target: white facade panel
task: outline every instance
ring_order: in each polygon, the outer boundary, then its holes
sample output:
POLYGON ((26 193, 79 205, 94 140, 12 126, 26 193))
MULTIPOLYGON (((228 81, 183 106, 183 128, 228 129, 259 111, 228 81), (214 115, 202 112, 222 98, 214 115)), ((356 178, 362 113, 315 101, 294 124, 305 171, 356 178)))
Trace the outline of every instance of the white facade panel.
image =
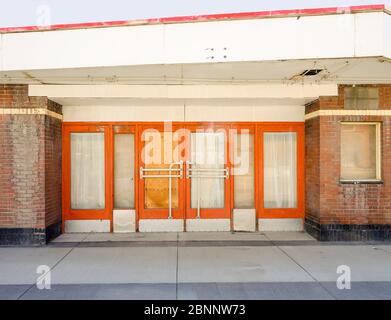
POLYGON ((282 121, 287 122, 304 121, 305 107, 297 105, 255 105, 249 105, 243 101, 235 103, 235 105, 231 104, 227 105, 212 102, 192 103, 186 104, 186 121, 261 121, 282 121))
POLYGON ((162 24, 152 26, 143 26, 87 29, 21 33, 3 34, 3 51, 1 55, 3 59, 3 70, 23 70, 61 68, 76 68, 80 67, 134 65, 141 64, 161 64, 163 60, 164 33, 162 24))
POLYGON ((302 231, 304 230, 303 219, 290 219, 284 218, 286 219, 258 219, 258 225, 259 231, 263 232, 270 231, 302 231))
POLYGON ((382 56, 384 44, 389 39, 382 36, 385 31, 382 21, 390 16, 385 13, 373 13, 347 14, 260 19, 183 23, 86 29, 12 33, 2 35, 2 46, 1 59, 3 63, 1 71, 51 69, 132 65, 175 64, 240 61, 257 61, 291 59, 341 58, 368 56, 382 56))
POLYGON ((96 233, 105 233, 110 232, 110 220, 66 220, 65 223, 65 233, 87 233, 91 232, 96 233))
POLYGON ((113 232, 116 233, 129 233, 136 232, 136 214, 135 210, 113 210, 113 232))
POLYGON ((234 231, 255 232, 256 230, 256 209, 233 209, 233 227, 234 231))
POLYGON ((63 122, 112 121, 177 121, 181 122, 185 121, 189 122, 194 121, 254 121, 265 122, 270 121, 299 122, 304 121, 304 106, 296 105, 274 105, 270 106, 260 105, 248 105, 238 102, 237 105, 222 105, 211 102, 207 103, 193 103, 184 105, 175 104, 168 105, 164 103, 160 105, 116 106, 96 106, 92 105, 84 106, 63 106, 63 122))
POLYGON ((240 85, 237 84, 233 85, 29 85, 29 96, 47 96, 52 99, 55 98, 87 98, 106 99, 110 98, 133 99, 239 99, 255 99, 259 98, 270 99, 309 99, 313 100, 319 96, 334 95, 338 94, 338 87, 334 84, 250 84, 240 85))
POLYGON ((139 222, 139 232, 183 232, 184 230, 184 220, 180 219, 140 219, 139 222))
MULTIPOLYGON (((354 56, 360 57, 365 56, 380 56, 386 53, 384 51, 384 45, 387 43, 383 41, 384 37, 384 28, 385 18, 390 17, 382 13, 367 13, 365 14, 355 14, 355 52, 354 56)), ((388 41, 391 41, 391 38, 388 38, 388 41)))
POLYGON ((230 223, 230 219, 187 219, 186 222, 186 231, 191 232, 226 232, 230 231, 231 227, 230 223))
POLYGON ((227 61, 246 61, 292 59, 319 58, 346 57, 354 56, 354 15, 346 15, 347 24, 338 23, 340 16, 332 16, 296 17, 277 19, 266 19, 231 21, 220 21, 203 23, 166 25, 166 63, 185 63, 227 61))
POLYGON ((88 121, 141 121, 183 121, 184 115, 184 111, 183 104, 178 103, 169 105, 163 102, 159 106, 158 101, 156 105, 144 104, 140 104, 129 106, 96 106, 92 105, 84 106, 63 106, 63 122, 74 122, 79 121, 83 122, 88 121))
POLYGON ((388 58, 389 59, 391 59, 391 15, 385 15, 384 18, 384 23, 383 28, 384 32, 383 34, 384 52, 384 56, 388 58))

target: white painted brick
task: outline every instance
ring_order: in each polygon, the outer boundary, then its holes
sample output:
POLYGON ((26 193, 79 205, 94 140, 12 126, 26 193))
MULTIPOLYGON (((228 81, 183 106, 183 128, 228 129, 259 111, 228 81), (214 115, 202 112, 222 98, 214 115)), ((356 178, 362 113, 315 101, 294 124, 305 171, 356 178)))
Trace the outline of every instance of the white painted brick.
POLYGON ((303 231, 303 219, 289 219, 283 218, 285 219, 259 219, 258 221, 259 231, 303 231))
POLYGON ((233 225, 234 231, 242 231, 255 232, 256 230, 256 210, 254 209, 234 209, 233 212, 233 225))

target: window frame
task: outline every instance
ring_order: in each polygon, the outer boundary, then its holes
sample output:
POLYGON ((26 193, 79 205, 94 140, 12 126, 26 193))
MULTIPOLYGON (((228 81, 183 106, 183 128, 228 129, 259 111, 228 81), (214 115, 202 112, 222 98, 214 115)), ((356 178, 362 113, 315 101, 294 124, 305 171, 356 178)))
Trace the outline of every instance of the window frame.
POLYGON ((375 141, 376 149, 376 179, 342 179, 342 143, 340 143, 340 180, 339 178, 341 184, 348 184, 352 183, 355 184, 359 184, 382 183, 382 156, 381 158, 382 150, 382 133, 381 135, 382 127, 382 123, 374 121, 340 121, 340 135, 342 138, 342 125, 374 125, 376 134, 376 143, 375 141))
POLYGON ((134 125, 120 124, 113 124, 109 126, 111 126, 112 136, 112 148, 111 152, 112 156, 112 178, 111 176, 112 182, 112 210, 120 211, 123 210, 136 210, 137 202, 137 174, 138 170, 137 169, 137 161, 136 163, 137 155, 136 156, 137 148, 137 140, 136 129, 134 125), (116 208, 115 205, 115 136, 120 134, 132 134, 134 139, 134 146, 133 144, 134 152, 134 182, 133 180, 134 185, 133 187, 134 191, 133 200, 134 204, 133 208, 123 209, 125 208, 116 208))
POLYGON ((63 149, 62 153, 63 169, 62 175, 63 195, 62 199, 63 213, 63 226, 66 220, 112 220, 112 199, 111 195, 112 191, 111 179, 112 159, 110 156, 110 151, 112 148, 112 136, 111 131, 108 126, 91 124, 85 125, 71 125, 63 124, 63 149), (105 174, 105 208, 101 209, 72 209, 71 204, 71 133, 104 133, 104 156, 105 166, 104 170, 105 174))
POLYGON ((258 197, 255 199, 258 201, 257 208, 259 218, 304 218, 305 214, 305 157, 304 122, 296 122, 288 123, 265 123, 257 127, 258 147, 258 182, 259 190, 258 197), (265 208, 264 205, 264 134, 269 132, 295 132, 297 135, 297 159, 296 163, 297 169, 297 204, 296 208, 265 208))
MULTIPOLYGON (((136 220, 137 230, 140 217, 141 207, 142 183, 139 176, 139 168, 141 164, 140 156, 142 147, 140 134, 146 126, 150 128, 163 127, 163 122, 121 122, 63 122, 62 182, 63 186, 62 205, 63 231, 65 220, 109 220, 112 226, 114 203, 114 134, 123 133, 133 133, 135 138, 135 171, 134 180, 136 220), (70 133, 95 132, 105 132, 105 210, 70 210, 70 204, 70 133)), ((174 122, 172 126, 192 130, 198 127, 206 128, 212 126, 225 128, 229 134, 229 129, 238 129, 237 134, 240 129, 248 129, 250 134, 254 134, 254 197, 257 219, 264 218, 304 218, 304 210, 304 122, 224 122, 216 124, 209 122, 194 123, 174 122), (297 208, 263 208, 263 187, 263 132, 297 132, 297 149, 297 178, 298 182, 297 189, 298 204, 297 208)), ((227 193, 226 202, 227 216, 231 216, 231 224, 234 205, 234 176, 230 174, 230 178, 226 182, 227 193)), ((226 147, 227 145, 226 156, 233 151, 230 145, 231 137, 227 135, 226 147)), ((227 167, 231 170, 231 164, 228 157, 227 167)), ((164 217, 168 214, 164 210, 164 217)), ((185 192, 186 197, 189 192, 185 192)))
MULTIPOLYGON (((234 137, 235 133, 240 135, 242 130, 248 130, 247 134, 253 135, 253 139, 254 157, 253 161, 254 169, 253 175, 254 177, 254 194, 253 192, 254 209, 258 208, 257 207, 257 203, 258 185, 258 181, 257 177, 258 173, 258 167, 256 164, 256 160, 258 156, 257 140, 256 129, 257 123, 235 123, 230 125, 230 130, 236 130, 236 132, 230 131, 229 141, 230 147, 230 158, 234 160, 234 154, 236 146, 234 143, 234 137)), ((234 165, 230 163, 231 167, 230 168, 231 190, 231 209, 245 209, 247 208, 235 208, 235 201, 234 186, 235 182, 234 165)))

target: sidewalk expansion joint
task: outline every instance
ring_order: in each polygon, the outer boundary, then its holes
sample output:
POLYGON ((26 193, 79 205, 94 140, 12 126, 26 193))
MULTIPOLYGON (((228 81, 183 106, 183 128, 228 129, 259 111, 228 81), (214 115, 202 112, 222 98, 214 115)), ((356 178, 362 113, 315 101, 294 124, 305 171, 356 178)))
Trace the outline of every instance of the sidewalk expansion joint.
MULTIPOLYGON (((50 270, 43 274, 41 277, 45 277, 48 273, 53 271, 59 263, 61 263, 74 249, 78 247, 80 243, 87 239, 88 235, 86 237, 76 244, 76 246, 71 247, 71 249, 62 257, 50 268, 50 270)), ((37 285, 38 284, 34 283, 26 289, 17 299, 17 300, 21 300, 31 289, 37 285)))

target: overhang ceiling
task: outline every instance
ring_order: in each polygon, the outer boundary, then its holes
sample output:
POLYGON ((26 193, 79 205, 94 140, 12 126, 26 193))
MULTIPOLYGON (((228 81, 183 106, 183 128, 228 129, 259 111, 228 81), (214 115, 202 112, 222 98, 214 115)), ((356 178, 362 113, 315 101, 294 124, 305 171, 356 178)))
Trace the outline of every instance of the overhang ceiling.
POLYGON ((0 72, 0 83, 33 84, 144 84, 215 84, 256 83, 325 83, 348 84, 391 83, 391 60, 379 57, 372 58, 348 59, 291 60, 279 61, 245 62, 233 62, 190 64, 156 65, 129 66, 43 70, 0 72), (307 69, 322 69, 323 71, 314 76, 299 76, 307 69))

